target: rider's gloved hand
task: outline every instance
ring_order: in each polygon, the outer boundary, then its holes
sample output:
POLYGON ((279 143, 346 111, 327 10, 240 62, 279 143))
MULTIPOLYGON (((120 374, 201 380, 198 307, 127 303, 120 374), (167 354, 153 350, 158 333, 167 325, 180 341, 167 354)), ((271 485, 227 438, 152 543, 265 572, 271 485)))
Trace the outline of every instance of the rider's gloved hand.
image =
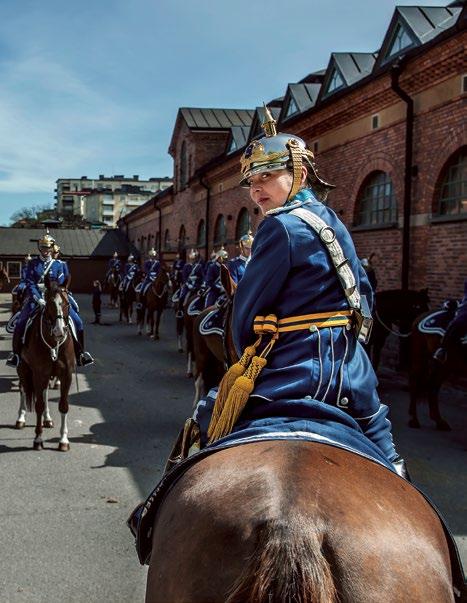
POLYGON ((46 305, 46 303, 44 299, 42 298, 36 298, 36 300, 38 304, 39 305, 43 307, 47 306, 46 305))

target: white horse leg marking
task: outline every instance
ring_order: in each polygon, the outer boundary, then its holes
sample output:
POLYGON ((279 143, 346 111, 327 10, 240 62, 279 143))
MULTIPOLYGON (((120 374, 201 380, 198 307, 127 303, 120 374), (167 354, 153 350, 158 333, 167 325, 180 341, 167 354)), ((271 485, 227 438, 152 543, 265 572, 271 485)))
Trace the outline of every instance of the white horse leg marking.
POLYGON ((48 421, 52 421, 49 408, 48 397, 48 387, 45 391, 44 395, 45 407, 43 415, 43 420, 44 422, 48 421))
POLYGON ((26 394, 23 388, 21 386, 20 391, 20 403, 18 415, 16 423, 16 428, 19 429, 23 428, 25 426, 26 418, 26 394))
POLYGON ((192 363, 191 352, 188 353, 187 370, 187 374, 190 375, 192 374, 192 363))
POLYGON ((62 445, 68 447, 69 447, 68 433, 67 420, 67 413, 65 413, 61 412, 61 422, 60 437, 59 446, 62 445))
POLYGON ((182 341, 182 337, 183 336, 179 335, 177 337, 178 350, 181 351, 183 348, 182 341))
POLYGON ((199 374, 195 381, 195 395, 193 403, 193 407, 194 409, 201 398, 202 386, 203 382, 203 378, 201 374, 199 374))

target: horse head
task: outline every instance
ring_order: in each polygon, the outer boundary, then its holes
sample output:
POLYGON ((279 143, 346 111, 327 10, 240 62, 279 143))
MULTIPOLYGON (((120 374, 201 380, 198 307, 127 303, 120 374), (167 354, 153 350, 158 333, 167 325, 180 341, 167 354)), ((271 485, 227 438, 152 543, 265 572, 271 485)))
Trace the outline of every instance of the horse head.
POLYGON ((429 303, 428 288, 427 288, 416 291, 410 291, 410 307, 409 311, 412 319, 414 319, 421 314, 429 310, 429 303))
POLYGON ((44 314, 51 327, 51 334, 58 340, 64 338, 69 316, 69 301, 67 291, 60 286, 57 282, 47 277, 45 280, 46 289, 45 290, 45 301, 44 314))

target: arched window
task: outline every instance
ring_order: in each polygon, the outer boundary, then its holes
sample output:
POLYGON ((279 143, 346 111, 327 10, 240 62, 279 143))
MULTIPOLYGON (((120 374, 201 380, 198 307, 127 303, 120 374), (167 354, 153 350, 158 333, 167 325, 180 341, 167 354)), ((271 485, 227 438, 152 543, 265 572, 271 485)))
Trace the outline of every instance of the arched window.
POLYGON ((205 245, 206 239, 206 231, 205 222, 206 221, 202 220, 199 223, 197 233, 197 246, 201 247, 205 245))
POLYGON ((158 231, 155 236, 155 240, 154 245, 155 250, 159 252, 160 240, 160 235, 158 231))
POLYGON ((221 213, 216 220, 214 234, 214 245, 223 245, 226 241, 226 228, 224 216, 221 213))
POLYGON ((180 252, 185 248, 186 244, 186 231, 184 225, 181 225, 179 232, 178 245, 178 251, 180 252))
POLYGON ((164 249, 165 251, 169 251, 170 249, 170 236, 169 229, 167 229, 165 230, 164 241, 164 249))
POLYGON ((180 154, 180 185, 182 189, 187 185, 188 177, 187 152, 186 154, 186 143, 187 142, 183 141, 180 154))
POLYGON ((237 242, 243 235, 248 234, 251 229, 251 222, 249 214, 247 208, 242 208, 239 213, 236 226, 236 232, 235 237, 237 242))
POLYGON ((463 147, 454 154, 449 160, 443 171, 438 192, 434 213, 438 215, 457 215, 467 213, 467 147, 463 147))
POLYGON ((364 182, 361 188, 357 199, 356 208, 356 218, 355 222, 357 226, 390 224, 397 221, 397 204, 393 189, 392 181, 390 177, 386 172, 378 171, 369 175, 364 182))

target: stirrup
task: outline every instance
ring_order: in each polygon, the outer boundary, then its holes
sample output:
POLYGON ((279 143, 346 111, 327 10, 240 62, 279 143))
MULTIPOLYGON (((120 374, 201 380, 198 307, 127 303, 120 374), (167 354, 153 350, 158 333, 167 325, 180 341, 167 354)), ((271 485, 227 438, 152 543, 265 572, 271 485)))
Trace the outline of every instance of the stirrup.
POLYGON ((12 367, 12 368, 16 368, 18 367, 20 362, 20 358, 18 354, 11 352, 6 361, 6 365, 12 367))
POLYGON ((442 364, 446 363, 447 357, 447 351, 444 347, 439 347, 434 353, 433 355, 433 359, 442 364))
POLYGON ((79 355, 78 362, 78 366, 85 366, 89 365, 94 364, 94 360, 90 353, 85 351, 79 355))

